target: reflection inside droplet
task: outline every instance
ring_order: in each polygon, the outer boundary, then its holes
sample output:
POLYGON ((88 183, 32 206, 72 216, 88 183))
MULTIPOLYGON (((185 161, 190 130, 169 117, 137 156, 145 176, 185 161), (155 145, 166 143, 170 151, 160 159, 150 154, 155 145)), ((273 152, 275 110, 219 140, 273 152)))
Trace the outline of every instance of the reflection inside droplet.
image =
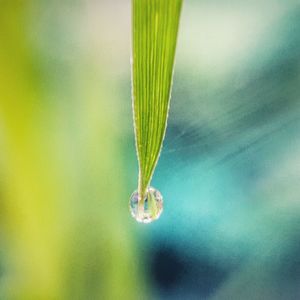
POLYGON ((130 211, 132 216, 139 222, 145 223, 149 223, 159 218, 163 210, 163 199, 161 193, 153 187, 148 187, 144 197, 140 197, 138 190, 134 191, 130 198, 129 205, 130 211))

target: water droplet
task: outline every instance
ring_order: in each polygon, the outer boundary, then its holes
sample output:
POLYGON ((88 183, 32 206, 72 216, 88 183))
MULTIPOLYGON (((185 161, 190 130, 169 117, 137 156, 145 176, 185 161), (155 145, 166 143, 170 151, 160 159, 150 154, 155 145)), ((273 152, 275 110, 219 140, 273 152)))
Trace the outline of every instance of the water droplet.
POLYGON ((132 216, 139 222, 145 223, 149 223, 159 218, 163 210, 163 198, 160 192, 152 187, 148 187, 145 194, 144 198, 140 197, 138 190, 134 191, 130 198, 129 205, 130 211, 132 216))

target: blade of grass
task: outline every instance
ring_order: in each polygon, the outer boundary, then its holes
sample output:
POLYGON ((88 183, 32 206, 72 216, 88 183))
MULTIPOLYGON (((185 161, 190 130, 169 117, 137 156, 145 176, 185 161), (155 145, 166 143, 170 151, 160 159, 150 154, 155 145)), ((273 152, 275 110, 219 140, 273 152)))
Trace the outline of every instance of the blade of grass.
POLYGON ((182 4, 182 0, 132 0, 132 26, 133 30, 132 65, 132 70, 133 106, 136 146, 139 165, 139 180, 138 187, 140 195, 144 194, 147 187, 149 185, 157 163, 161 149, 166 129, 170 98, 176 44, 177 40, 179 21, 182 4))

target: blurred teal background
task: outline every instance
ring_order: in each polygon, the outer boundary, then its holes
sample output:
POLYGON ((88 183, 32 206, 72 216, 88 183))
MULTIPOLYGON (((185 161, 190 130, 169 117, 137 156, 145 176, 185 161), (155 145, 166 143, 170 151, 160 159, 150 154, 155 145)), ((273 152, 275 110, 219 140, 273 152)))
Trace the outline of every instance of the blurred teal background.
POLYGON ((137 185, 137 169, 132 122, 130 80, 130 0, 72 1, 0 1, 0 285, 0 299, 243 299, 300 299, 300 130, 300 5, 298 1, 267 0, 263 1, 184 1, 179 35, 170 115, 165 143, 152 185, 161 191, 164 197, 164 212, 158 221, 149 225, 137 224, 128 213, 128 198, 137 185))

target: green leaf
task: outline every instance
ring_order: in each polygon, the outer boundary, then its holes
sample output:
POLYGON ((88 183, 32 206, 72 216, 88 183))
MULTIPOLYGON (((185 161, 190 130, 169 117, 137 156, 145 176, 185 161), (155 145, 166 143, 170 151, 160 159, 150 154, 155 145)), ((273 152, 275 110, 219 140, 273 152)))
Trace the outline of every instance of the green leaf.
POLYGON ((172 81, 175 52, 178 30, 180 14, 182 5, 182 0, 132 0, 132 27, 133 31, 132 72, 133 102, 133 107, 136 143, 137 154, 139 163, 139 194, 144 194, 147 187, 150 183, 153 174, 158 160, 166 130, 172 81))

